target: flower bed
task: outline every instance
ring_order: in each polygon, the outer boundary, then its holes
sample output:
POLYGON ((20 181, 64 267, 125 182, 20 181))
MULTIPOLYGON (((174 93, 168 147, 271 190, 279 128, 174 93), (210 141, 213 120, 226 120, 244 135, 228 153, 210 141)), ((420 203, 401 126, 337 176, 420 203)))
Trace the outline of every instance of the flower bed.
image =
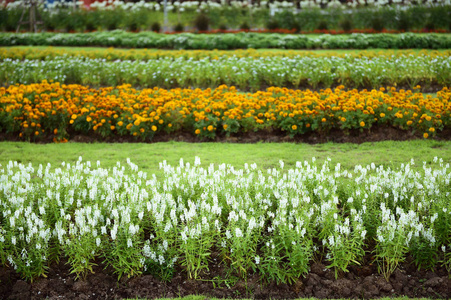
POLYGON ((366 253, 373 253, 372 263, 377 264, 379 271, 387 280, 408 254, 419 269, 430 269, 441 263, 451 270, 450 238, 451 222, 450 183, 451 177, 450 166, 435 157, 433 166, 416 167, 413 161, 393 170, 374 165, 358 166, 352 171, 342 170, 339 164, 332 166, 326 160, 323 165, 299 161, 294 168, 286 169, 281 161, 280 167, 262 171, 253 164, 237 169, 226 165, 202 167, 197 157, 193 164, 181 162, 176 168, 160 162, 165 175, 160 179, 141 172, 137 166, 128 160, 125 166, 119 163, 112 169, 102 169, 99 160, 95 167, 81 159, 75 163, 62 163, 60 167, 23 165, 13 161, 0 168, 0 262, 11 266, 22 276, 29 280, 46 274, 49 263, 63 256, 77 277, 83 277, 92 270, 95 260, 100 257, 114 270, 118 277, 149 273, 163 280, 170 280, 174 274, 174 267, 180 267, 191 279, 201 279, 210 264, 213 251, 235 277, 245 278, 252 273, 259 273, 264 280, 280 283, 292 283, 308 273, 310 264, 319 256, 324 256, 337 277, 351 265, 360 263, 366 253))
MULTIPOLYGON (((348 88, 369 88, 378 89, 382 86, 394 86, 411 89, 420 84, 425 91, 434 92, 451 84, 451 57, 447 52, 432 54, 421 54, 376 55, 362 56, 358 55, 326 56, 313 55, 284 57, 275 56, 271 57, 260 56, 240 57, 231 54, 217 56, 213 53, 207 54, 201 51, 191 51, 192 55, 180 52, 164 57, 166 52, 162 52, 161 58, 155 57, 141 60, 137 53, 134 61, 121 60, 112 52, 108 51, 98 58, 72 57, 67 56, 55 57, 51 55, 43 61, 38 59, 30 60, 11 59, 7 58, 0 60, 0 84, 35 83, 44 80, 52 80, 68 84, 80 84, 94 86, 114 86, 124 83, 130 84, 134 87, 149 87, 172 88, 176 87, 215 88, 222 84, 237 86, 242 91, 256 91, 272 86, 295 88, 327 88, 344 84, 348 88)), ((219 55, 223 52, 215 52, 219 55)))
POLYGON ((238 93, 234 87, 221 86, 213 90, 187 89, 178 89, 168 90, 156 88, 138 91, 127 85, 96 89, 78 85, 68 85, 44 82, 39 84, 9 86, 8 88, 0 88, 0 132, 18 135, 24 139, 38 140, 45 135, 54 135, 54 141, 65 141, 74 134, 97 134, 104 137, 115 135, 126 136, 133 136, 144 141, 150 141, 155 134, 162 133, 187 132, 197 135, 199 139, 213 138, 217 135, 232 135, 236 133, 262 130, 271 128, 284 131, 288 135, 293 136, 311 132, 326 132, 334 128, 344 130, 365 129, 384 124, 408 130, 421 132, 425 138, 432 136, 451 125, 451 92, 447 87, 437 93, 437 97, 425 96, 420 92, 390 89, 386 93, 384 88, 370 91, 344 90, 342 86, 334 90, 329 89, 319 92, 295 90, 273 87, 251 94, 238 93))

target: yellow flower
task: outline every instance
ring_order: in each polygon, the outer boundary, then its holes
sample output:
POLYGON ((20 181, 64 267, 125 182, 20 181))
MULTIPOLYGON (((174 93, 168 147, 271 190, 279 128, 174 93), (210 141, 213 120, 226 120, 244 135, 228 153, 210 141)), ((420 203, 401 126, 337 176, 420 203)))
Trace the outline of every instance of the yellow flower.
POLYGON ((196 136, 197 135, 201 133, 200 129, 196 129, 195 132, 196 136))
POLYGON ((213 131, 213 126, 211 125, 210 124, 207 128, 208 131, 213 131))
POLYGON ((322 118, 321 122, 322 120, 322 122, 326 122, 326 118, 322 118))
POLYGON ((169 122, 168 127, 171 128, 172 126, 171 122, 170 124, 169 122))
POLYGON ((383 114, 382 112, 380 115, 381 118, 384 118, 385 116, 384 112, 383 114))
POLYGON ((71 117, 71 119, 75 120, 77 117, 76 113, 75 115, 74 113, 71 117))
POLYGON ((409 126, 414 122, 410 120, 409 120, 407 123, 408 127, 409 126))
POLYGON ((113 126, 112 124, 110 127, 111 130, 114 130, 115 128, 114 124, 113 126))
POLYGON ((435 132, 435 128, 432 127, 430 128, 429 129, 430 132, 435 132))
POLYGON ((140 125, 140 121, 139 120, 135 120, 134 123, 135 126, 139 126, 140 125))
POLYGON ((89 115, 86 119, 87 122, 91 122, 92 119, 89 115))
POLYGON ((228 126, 227 124, 224 124, 223 127, 224 130, 227 130, 228 126))
POLYGON ((58 132, 58 129, 56 127, 53 132, 54 132, 55 136, 58 132))
POLYGON ((429 133, 424 133, 423 136, 426 140, 427 139, 429 135, 427 134, 429 133))
POLYGON ((143 133, 144 133, 145 129, 144 128, 140 128, 140 132, 143 133))
POLYGON ((122 126, 123 125, 123 121, 119 121, 117 124, 118 126, 122 126))
POLYGON ((364 127, 365 126, 365 122, 363 121, 361 121, 360 124, 361 127, 364 127))
POLYGON ((157 131, 157 126, 154 125, 151 127, 152 131, 155 131, 153 132, 157 131))
POLYGON ((35 131, 35 134, 36 136, 39 135, 39 131, 35 131))
POLYGON ((292 127, 292 130, 297 130, 297 125, 292 125, 291 129, 292 127))
POLYGON ((430 116, 426 116, 426 120, 429 121, 431 121, 431 117, 430 116))

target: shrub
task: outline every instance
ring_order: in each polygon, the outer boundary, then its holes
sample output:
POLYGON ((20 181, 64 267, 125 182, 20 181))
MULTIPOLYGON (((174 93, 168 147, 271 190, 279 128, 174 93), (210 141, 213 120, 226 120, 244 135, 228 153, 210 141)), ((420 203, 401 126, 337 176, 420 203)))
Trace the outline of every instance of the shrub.
POLYGON ((250 27, 248 23, 246 22, 245 22, 240 25, 240 29, 245 30, 250 30, 250 27))
POLYGON ((353 28, 353 23, 350 17, 351 16, 347 16, 340 21, 339 25, 343 31, 344 30, 346 32, 350 32, 353 28))
POLYGON ((220 24, 219 26, 219 30, 223 30, 223 31, 227 30, 227 26, 224 24, 220 24))
POLYGON ((407 32, 410 28, 410 21, 409 17, 406 12, 401 12, 398 17, 397 24, 397 28, 400 32, 401 31, 407 32))
POLYGON ((384 22, 382 17, 377 15, 376 16, 375 15, 371 21, 371 25, 372 29, 376 31, 377 32, 381 32, 384 28, 384 22))
POLYGON ((200 13, 196 18, 194 21, 194 25, 197 29, 199 31, 207 31, 209 28, 210 20, 208 16, 204 13, 200 13))
POLYGON ((158 32, 160 32, 161 28, 161 26, 159 22, 154 22, 151 26, 151 31, 158 32))
POLYGON ((174 27, 174 31, 176 32, 180 32, 184 31, 184 25, 180 23, 177 23, 174 27))
POLYGON ((279 28, 280 27, 279 22, 275 19, 271 19, 267 22, 266 26, 268 30, 274 30, 279 28))
POLYGON ((323 20, 321 20, 318 25, 317 28, 317 29, 322 30, 326 30, 328 29, 328 25, 327 21, 323 20))

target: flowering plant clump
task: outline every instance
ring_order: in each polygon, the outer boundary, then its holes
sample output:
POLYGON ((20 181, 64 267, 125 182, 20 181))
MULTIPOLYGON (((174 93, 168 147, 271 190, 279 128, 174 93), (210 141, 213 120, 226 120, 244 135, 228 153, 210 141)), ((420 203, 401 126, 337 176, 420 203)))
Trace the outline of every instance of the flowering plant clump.
POLYGON ((373 165, 357 166, 351 171, 341 169, 340 164, 332 166, 328 159, 321 165, 309 161, 299 162, 292 168, 285 168, 282 161, 279 168, 261 170, 254 164, 245 164, 241 170, 225 164, 203 168, 198 157, 193 164, 181 160, 176 168, 163 161, 160 166, 164 173, 161 178, 147 175, 128 159, 124 166, 119 161, 113 168, 103 169, 98 161, 95 166, 80 159, 74 163, 63 163, 58 167, 25 165, 10 161, 0 169, 0 263, 13 267, 20 275, 29 280, 46 274, 53 260, 65 257, 73 273, 82 278, 92 270, 95 261, 100 258, 116 272, 119 277, 150 273, 163 280, 170 280, 176 267, 181 267, 192 279, 202 278, 214 259, 224 264, 229 273, 246 279, 249 273, 258 273, 267 281, 292 283, 308 273, 310 263, 317 257, 325 257, 337 277, 352 264, 360 264, 364 255, 371 251, 381 274, 388 278, 407 255, 412 255, 418 268, 432 268, 440 263, 450 268, 451 226, 451 204, 448 200, 451 195, 451 173, 449 164, 435 158, 433 164, 415 168, 414 160, 396 169, 373 165))
POLYGON ((394 126, 405 130, 422 133, 425 138, 432 136, 451 125, 451 91, 447 88, 437 92, 436 96, 422 94, 417 90, 396 90, 395 88, 366 91, 345 91, 342 85, 333 90, 327 89, 319 92, 295 90, 273 87, 254 93, 240 93, 233 87, 221 86, 215 89, 177 89, 167 90, 159 88, 136 90, 127 85, 95 89, 84 86, 43 82, 39 84, 19 85, 0 88, 0 132, 17 135, 23 139, 36 141, 49 135, 56 141, 66 141, 74 134, 96 134, 102 137, 125 136, 133 136, 144 141, 149 141, 157 134, 171 134, 175 132, 186 131, 197 136, 201 139, 212 139, 219 135, 228 135, 244 132, 268 129, 282 130, 288 135, 293 136, 313 132, 327 132, 332 129, 350 130, 354 129, 367 130, 374 126, 394 126))

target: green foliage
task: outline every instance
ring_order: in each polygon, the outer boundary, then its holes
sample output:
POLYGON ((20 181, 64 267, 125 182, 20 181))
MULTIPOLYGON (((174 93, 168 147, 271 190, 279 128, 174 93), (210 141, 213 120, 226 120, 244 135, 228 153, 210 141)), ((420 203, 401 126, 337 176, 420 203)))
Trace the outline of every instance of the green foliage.
POLYGON ((210 19, 206 14, 202 13, 200 13, 196 18, 194 21, 194 25, 198 31, 206 31, 209 29, 210 23, 210 19))
POLYGON ((346 32, 350 32, 353 27, 352 19, 351 16, 347 16, 340 21, 340 26, 342 30, 346 32))
MULTIPOLYGON (((413 48, 432 49, 451 49, 451 34, 416 34, 412 33, 396 34, 367 34, 341 35, 327 35, 315 36, 296 34, 237 33, 217 34, 201 34, 183 33, 167 35, 150 32, 133 33, 120 31, 113 32, 94 32, 79 34, 47 33, 25 34, 5 33, 0 36, 0 46, 32 45, 73 46, 98 46, 140 48, 192 49, 228 49, 251 48, 257 49, 262 48, 277 48, 294 49, 320 48, 329 49, 358 49, 381 48, 409 49, 413 48)), ((276 19, 269 21, 270 28, 275 28, 279 26, 276 19)), ((153 30, 159 29, 156 21, 153 30)))
POLYGON ((156 32, 156 33, 160 32, 161 28, 161 26, 159 22, 156 22, 152 23, 151 27, 151 31, 156 32))

